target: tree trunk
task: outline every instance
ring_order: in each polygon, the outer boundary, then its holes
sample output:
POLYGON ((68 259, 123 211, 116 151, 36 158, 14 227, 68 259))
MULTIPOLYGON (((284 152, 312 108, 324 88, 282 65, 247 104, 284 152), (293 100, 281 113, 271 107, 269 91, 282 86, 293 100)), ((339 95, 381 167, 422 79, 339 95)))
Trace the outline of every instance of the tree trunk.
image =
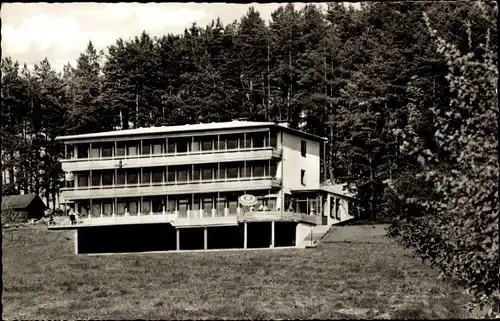
POLYGON ((135 97, 136 111, 135 124, 135 128, 139 128, 140 127, 139 116, 139 102, 138 87, 137 80, 136 82, 136 93, 135 97))

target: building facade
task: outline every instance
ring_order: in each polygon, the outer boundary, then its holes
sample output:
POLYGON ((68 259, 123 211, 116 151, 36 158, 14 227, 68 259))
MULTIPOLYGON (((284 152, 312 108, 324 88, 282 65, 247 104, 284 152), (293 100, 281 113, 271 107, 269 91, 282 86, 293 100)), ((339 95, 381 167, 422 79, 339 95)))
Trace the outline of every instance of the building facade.
POLYGON ((289 128, 285 125, 267 122, 233 121, 221 123, 155 127, 58 137, 65 145, 65 159, 61 160, 63 169, 67 174, 67 185, 61 196, 64 202, 78 214, 76 221, 50 227, 57 228, 75 229, 75 251, 79 253, 220 248, 298 246, 301 241, 300 224, 309 226, 331 224, 348 219, 347 201, 331 210, 332 193, 320 188, 320 162, 323 138, 289 128), (251 206, 242 206, 239 200, 242 195, 253 195, 256 203, 251 206), (338 214, 344 208, 344 218, 338 214), (125 246, 130 240, 131 246, 125 246))

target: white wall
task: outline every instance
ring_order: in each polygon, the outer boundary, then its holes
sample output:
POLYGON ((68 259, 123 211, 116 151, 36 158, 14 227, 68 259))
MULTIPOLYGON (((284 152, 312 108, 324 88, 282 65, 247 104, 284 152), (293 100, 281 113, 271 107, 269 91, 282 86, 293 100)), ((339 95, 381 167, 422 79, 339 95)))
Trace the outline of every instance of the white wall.
POLYGON ((296 229, 296 239, 295 243, 297 247, 311 232, 311 228, 309 224, 302 223, 298 223, 296 229))
POLYGON ((328 214, 328 225, 329 225, 345 221, 354 218, 354 216, 349 215, 349 198, 347 198, 337 195, 330 195, 328 196, 329 200, 328 202, 329 207, 328 214), (338 210, 339 211, 340 220, 336 219, 335 217, 335 213, 336 212, 331 212, 337 210, 337 209, 333 207, 336 198, 340 200, 340 206, 338 210), (331 214, 332 214, 333 213, 333 218, 331 214))
MULTIPOLYGON (((285 192, 289 192, 290 190, 311 189, 319 189, 320 185, 320 142, 315 140, 298 136, 283 132, 283 142, 283 153, 282 157, 283 161, 283 185, 285 192), (306 141, 307 146, 306 151, 306 155, 304 158, 301 154, 301 142, 302 140, 306 141), (301 169, 305 170, 305 185, 301 185, 301 169)), ((280 146, 281 140, 281 135, 279 133, 278 146, 280 146)))

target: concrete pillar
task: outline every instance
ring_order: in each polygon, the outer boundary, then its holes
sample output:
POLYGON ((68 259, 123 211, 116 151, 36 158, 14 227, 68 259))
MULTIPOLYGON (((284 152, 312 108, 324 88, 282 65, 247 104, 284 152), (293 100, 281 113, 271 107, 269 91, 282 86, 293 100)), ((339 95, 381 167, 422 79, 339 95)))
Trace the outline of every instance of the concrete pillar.
POLYGON ((271 243, 270 247, 273 248, 275 247, 275 221, 271 221, 271 243))
POLYGON ((176 230, 176 250, 180 250, 180 230, 178 227, 176 230))
POLYGON ((75 229, 74 234, 74 248, 75 254, 78 254, 78 229, 75 229))
POLYGON ((247 224, 245 221, 244 226, 244 249, 247 249, 247 224))
POLYGON ((204 249, 207 250, 208 246, 208 231, 207 227, 204 227, 204 249))

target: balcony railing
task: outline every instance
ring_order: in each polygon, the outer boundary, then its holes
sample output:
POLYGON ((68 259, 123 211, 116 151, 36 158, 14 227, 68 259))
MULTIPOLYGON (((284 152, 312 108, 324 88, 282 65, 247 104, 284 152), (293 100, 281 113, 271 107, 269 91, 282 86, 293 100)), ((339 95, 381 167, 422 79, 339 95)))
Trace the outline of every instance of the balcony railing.
POLYGON ((224 150, 217 150, 181 153, 141 154, 135 155, 91 158, 79 158, 65 159, 61 160, 63 170, 71 172, 99 169, 112 169, 116 168, 117 161, 122 160, 122 168, 148 167, 163 166, 167 165, 169 166, 189 164, 197 164, 219 162, 250 161, 259 160, 265 160, 273 158, 280 158, 282 154, 281 149, 270 147, 264 147, 260 148, 251 148, 224 150))
POLYGON ((78 188, 68 188, 62 189, 62 195, 64 199, 84 199, 95 198, 149 196, 186 193, 196 193, 218 191, 222 192, 227 191, 244 190, 249 189, 249 183, 251 183, 251 189, 263 189, 273 187, 280 187, 282 182, 280 178, 267 176, 263 177, 226 179, 219 179, 199 181, 173 182, 168 182, 149 184, 133 184, 125 185, 105 186, 78 188))
POLYGON ((203 216, 201 210, 189 211, 182 213, 178 211, 172 212, 140 214, 136 215, 119 215, 77 218, 72 224, 69 217, 63 217, 55 221, 49 228, 54 229, 62 229, 97 226, 128 225, 142 224, 165 223, 171 224, 176 227, 191 227, 198 226, 235 225, 244 222, 283 221, 290 221, 305 222, 313 224, 321 224, 322 220, 321 215, 311 215, 300 213, 276 210, 264 211, 256 211, 244 212, 241 208, 237 208, 236 212, 232 212, 227 208, 225 208, 222 215, 217 215, 217 210, 212 210, 211 216, 203 216))

